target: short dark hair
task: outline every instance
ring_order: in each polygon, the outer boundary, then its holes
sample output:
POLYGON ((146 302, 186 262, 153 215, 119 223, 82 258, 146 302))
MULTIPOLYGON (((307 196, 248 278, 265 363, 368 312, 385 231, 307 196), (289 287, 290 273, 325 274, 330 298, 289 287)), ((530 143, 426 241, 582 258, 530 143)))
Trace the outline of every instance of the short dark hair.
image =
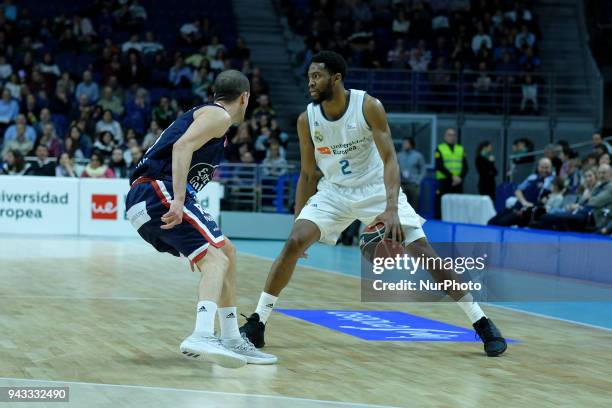
POLYGON ((553 179, 552 183, 555 187, 556 186, 559 191, 563 191, 565 188, 565 181, 562 177, 558 176, 557 176, 553 179))
POLYGON ((416 147, 415 142, 415 141, 414 137, 408 136, 404 136, 403 139, 403 141, 409 141, 413 149, 414 148, 416 147))
POLYGON ((220 73, 216 78, 213 85, 214 97, 214 101, 222 101, 231 102, 238 98, 243 92, 250 92, 250 84, 248 79, 242 72, 235 70, 227 70, 220 73))
POLYGON ((346 77, 347 65, 345 59, 339 54, 333 51, 324 50, 319 52, 311 58, 311 63, 323 63, 327 71, 332 75, 337 73, 341 74, 343 81, 346 77))
POLYGON ((482 155, 481 154, 483 149, 488 146, 493 144, 490 142, 492 141, 486 140, 479 143, 476 150, 476 156, 482 155))

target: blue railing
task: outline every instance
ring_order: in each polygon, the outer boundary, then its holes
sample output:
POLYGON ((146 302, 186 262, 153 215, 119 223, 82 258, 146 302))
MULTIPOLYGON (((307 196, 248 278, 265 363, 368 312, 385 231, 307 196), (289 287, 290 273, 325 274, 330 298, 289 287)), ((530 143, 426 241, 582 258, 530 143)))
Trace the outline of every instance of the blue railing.
POLYGON ((486 113, 500 115, 528 115, 547 116, 551 119, 562 117, 589 117, 597 124, 601 123, 603 97, 600 91, 603 87, 602 77, 594 74, 590 76, 561 73, 528 73, 493 71, 434 71, 420 72, 388 69, 382 70, 351 69, 348 73, 346 83, 348 87, 363 89, 382 100, 389 109, 418 112, 486 113), (533 96, 524 85, 528 75, 537 90, 533 96))

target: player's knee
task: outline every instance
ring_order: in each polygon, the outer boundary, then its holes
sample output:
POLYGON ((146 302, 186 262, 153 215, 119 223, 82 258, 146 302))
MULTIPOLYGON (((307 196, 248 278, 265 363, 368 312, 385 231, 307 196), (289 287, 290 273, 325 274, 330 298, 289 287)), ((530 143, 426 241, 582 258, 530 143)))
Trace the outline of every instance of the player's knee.
POLYGON ((207 254, 198 265, 199 268, 202 273, 214 273, 224 277, 226 275, 229 268, 230 261, 228 257, 220 248, 210 247, 207 254))
POLYGON ((289 254, 300 256, 306 248, 307 243, 307 239, 297 234, 291 234, 288 238, 285 244, 285 251, 289 254))
POLYGON ((236 248, 234 244, 227 238, 225 238, 225 243, 223 247, 221 249, 223 253, 227 256, 229 260, 234 260, 236 257, 236 248))
POLYGON ((425 238, 421 238, 407 245, 407 250, 412 256, 417 257, 424 255, 429 257, 436 256, 435 252, 428 242, 425 238))

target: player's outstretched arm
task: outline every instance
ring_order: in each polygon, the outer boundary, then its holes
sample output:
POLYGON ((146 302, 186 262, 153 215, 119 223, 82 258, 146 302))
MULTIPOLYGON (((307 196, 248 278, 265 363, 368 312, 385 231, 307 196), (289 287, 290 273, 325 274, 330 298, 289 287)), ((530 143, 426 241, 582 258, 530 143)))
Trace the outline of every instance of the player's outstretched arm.
POLYGON ((395 241, 403 242, 404 238, 404 234, 399 220, 398 211, 398 197, 400 186, 400 177, 399 168, 390 129, 387 121, 385 109, 380 101, 373 97, 367 95, 364 104, 364 116, 372 130, 373 138, 384 165, 384 182, 386 190, 387 200, 387 204, 385 212, 380 215, 375 222, 381 221, 385 224, 386 230, 386 236, 395 241))
POLYGON ((316 162, 313 143, 311 139, 307 113, 302 111, 297 122, 297 130, 299 141, 301 161, 301 168, 296 191, 295 216, 297 217, 308 200, 316 191, 318 179, 316 162))
POLYGON ((224 110, 212 107, 210 108, 203 108, 200 113, 182 136, 174 143, 172 153, 172 160, 173 188, 174 196, 169 211, 161 217, 165 225, 160 226, 163 229, 170 229, 182 222, 183 209, 186 192, 187 175, 193 154, 198 149, 211 139, 223 136, 231 125, 231 119, 229 114, 224 110))

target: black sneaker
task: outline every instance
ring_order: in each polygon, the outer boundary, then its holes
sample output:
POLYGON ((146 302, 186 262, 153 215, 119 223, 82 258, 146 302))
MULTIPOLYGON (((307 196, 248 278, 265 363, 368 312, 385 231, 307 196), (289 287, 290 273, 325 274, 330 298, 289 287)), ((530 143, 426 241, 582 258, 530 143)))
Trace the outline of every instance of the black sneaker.
POLYGON ((506 342, 501 333, 490 319, 483 317, 480 320, 473 324, 474 329, 484 344, 484 349, 487 355, 491 357, 498 356, 505 352, 507 348, 506 342))
POLYGON ((243 315, 247 321, 242 327, 238 328, 240 332, 245 334, 246 336, 256 348, 260 348, 264 347, 265 343, 264 338, 265 324, 260 321, 260 317, 257 313, 253 313, 249 318, 243 315))

